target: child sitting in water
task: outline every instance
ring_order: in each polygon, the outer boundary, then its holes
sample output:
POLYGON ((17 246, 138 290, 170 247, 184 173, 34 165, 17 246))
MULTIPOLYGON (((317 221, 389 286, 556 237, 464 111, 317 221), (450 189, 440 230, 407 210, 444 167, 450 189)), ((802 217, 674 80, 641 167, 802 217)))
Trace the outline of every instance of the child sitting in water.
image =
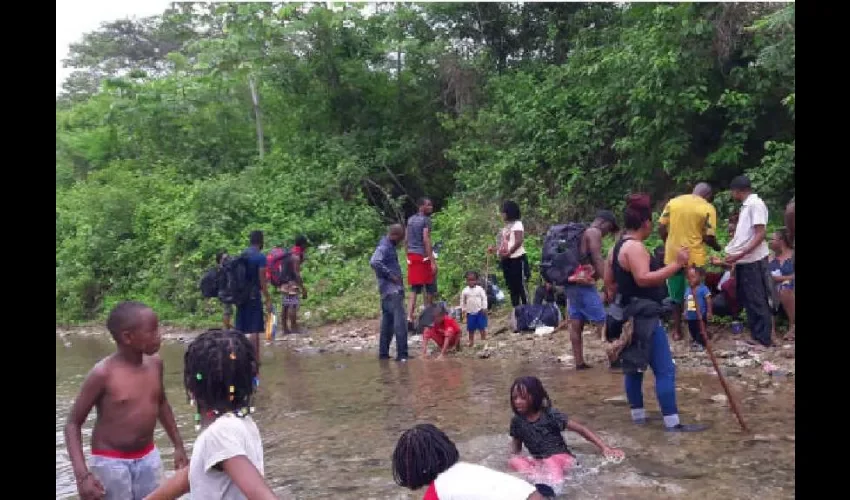
POLYGON ((163 386, 163 362, 157 355, 161 343, 157 317, 153 310, 141 303, 131 301, 118 304, 111 312, 107 321, 107 327, 117 345, 117 352, 97 363, 88 374, 72 407, 64 430, 66 444, 73 469, 79 494, 82 499, 139 500, 158 487, 162 466, 160 455, 154 444, 154 430, 159 419, 174 447, 174 463, 176 468, 187 466, 186 452, 163 386), (81 430, 92 407, 96 407, 97 416, 91 436, 91 468, 87 467, 83 452, 81 430))
POLYGON ((458 451, 454 443, 438 428, 430 424, 419 424, 403 433, 399 439, 392 457, 393 476, 397 484, 411 490, 416 490, 428 486, 422 500, 541 500, 546 497, 532 485, 513 476, 478 465, 459 461, 458 451))
POLYGON ((688 268, 686 275, 688 286, 685 291, 684 300, 686 306, 685 311, 685 316, 692 341, 692 350, 701 350, 705 348, 705 342, 703 334, 707 335, 706 330, 707 322, 712 320, 712 304, 711 293, 709 289, 703 282, 703 271, 694 266, 688 268))
POLYGON ((173 500, 191 491, 192 498, 208 500, 264 500, 277 498, 264 480, 263 446, 259 431, 250 414, 251 402, 256 389, 253 380, 257 372, 257 365, 255 351, 250 341, 238 331, 208 330, 191 342, 184 356, 184 385, 189 396, 196 405, 197 413, 195 419, 203 429, 194 444, 189 466, 179 471, 146 500, 173 500))
POLYGON ((443 305, 434 305, 435 313, 433 325, 424 329, 422 343, 422 358, 428 358, 428 346, 429 340, 434 342, 442 349, 437 359, 442 359, 449 349, 458 347, 460 340, 461 329, 456 321, 448 315, 443 305))
POLYGON ((486 291, 479 285, 479 277, 477 273, 473 271, 468 271, 466 275, 467 286, 462 290, 460 303, 461 314, 466 316, 467 329, 469 338, 469 347, 473 347, 474 343, 474 335, 476 331, 480 332, 482 340, 486 340, 486 332, 488 320, 487 313, 488 304, 486 291))
POLYGON ((625 456, 622 451, 609 447, 593 432, 581 424, 571 419, 553 407, 546 391, 537 377, 527 376, 516 378, 510 390, 511 404, 514 414, 510 424, 511 448, 513 456, 509 461, 510 468, 521 473, 535 483, 543 483, 555 487, 564 481, 564 472, 575 465, 575 458, 566 445, 562 432, 568 430, 575 432, 598 447, 607 458, 621 459, 625 456), (520 456, 523 444, 528 450, 532 457, 520 456))

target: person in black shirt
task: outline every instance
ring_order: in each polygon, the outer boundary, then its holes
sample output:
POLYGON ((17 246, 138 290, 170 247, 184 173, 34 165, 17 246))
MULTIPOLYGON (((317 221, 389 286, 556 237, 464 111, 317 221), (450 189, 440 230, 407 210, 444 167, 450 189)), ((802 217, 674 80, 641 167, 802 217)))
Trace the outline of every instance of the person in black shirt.
POLYGON ((554 488, 563 482, 565 471, 575 465, 575 458, 566 445, 562 432, 569 430, 577 433, 598 447, 607 458, 622 459, 624 455, 622 451, 609 447, 591 430, 579 423, 569 419, 565 414, 552 407, 551 400, 538 377, 527 376, 517 378, 511 387, 510 400, 514 415, 511 420, 509 433, 512 439, 512 457, 509 461, 510 468, 525 475, 532 483, 541 483, 549 485, 554 488), (531 457, 520 456, 523 445, 528 449, 531 457))

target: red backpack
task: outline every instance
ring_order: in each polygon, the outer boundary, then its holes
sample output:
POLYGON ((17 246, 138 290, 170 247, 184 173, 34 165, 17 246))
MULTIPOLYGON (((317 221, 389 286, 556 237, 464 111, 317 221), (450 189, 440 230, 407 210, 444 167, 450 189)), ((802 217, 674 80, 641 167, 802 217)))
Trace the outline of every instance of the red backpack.
POLYGON ((275 247, 269 252, 267 256, 266 277, 272 286, 278 287, 291 280, 291 267, 289 264, 289 258, 293 253, 289 250, 285 250, 279 247, 275 247))

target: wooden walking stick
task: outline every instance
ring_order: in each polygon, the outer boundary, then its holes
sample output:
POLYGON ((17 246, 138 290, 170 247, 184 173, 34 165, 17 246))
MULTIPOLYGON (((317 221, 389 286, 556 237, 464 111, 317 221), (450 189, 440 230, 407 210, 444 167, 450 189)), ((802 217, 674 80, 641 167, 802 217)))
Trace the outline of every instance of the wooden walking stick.
MULTIPOLYGON (((722 387, 728 399, 731 408, 744 432, 749 433, 749 430, 744 420, 736 399, 733 395, 721 370, 712 349, 711 343, 707 335, 704 321, 700 319, 701 326, 700 333, 704 341, 706 350, 717 374, 722 387)), ((692 290, 699 319, 704 317, 701 313, 699 302, 696 296, 696 292, 692 290)))

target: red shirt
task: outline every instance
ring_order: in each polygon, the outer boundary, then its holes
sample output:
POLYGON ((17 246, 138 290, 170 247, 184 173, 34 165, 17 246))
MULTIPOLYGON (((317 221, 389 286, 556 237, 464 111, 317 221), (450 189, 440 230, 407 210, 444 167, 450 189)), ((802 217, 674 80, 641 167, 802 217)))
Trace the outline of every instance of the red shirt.
POLYGON ((445 336, 449 336, 453 334, 457 334, 461 332, 460 326, 458 324, 454 319, 447 315, 444 315, 442 322, 435 322, 433 326, 434 330, 440 334, 445 336))

